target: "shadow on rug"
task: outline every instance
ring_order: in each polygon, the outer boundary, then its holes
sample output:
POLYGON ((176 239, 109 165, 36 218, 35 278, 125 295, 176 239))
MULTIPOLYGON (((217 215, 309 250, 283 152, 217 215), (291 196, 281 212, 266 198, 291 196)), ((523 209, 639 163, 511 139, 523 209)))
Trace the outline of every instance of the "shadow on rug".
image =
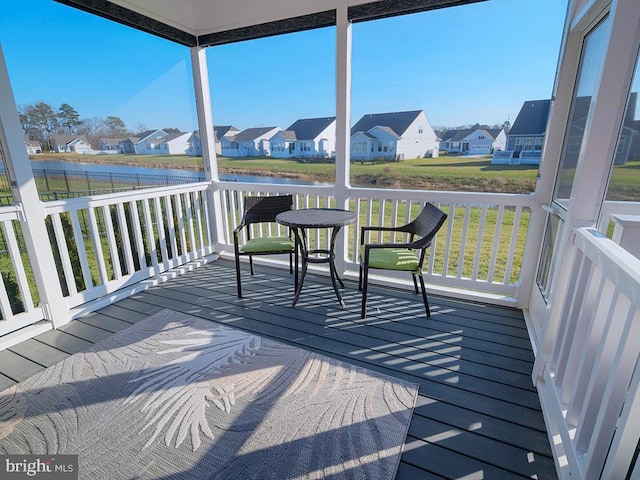
POLYGON ((90 351, 79 353, 0 394, 0 454, 78 454, 80 479, 180 478, 245 479, 345 478, 394 479, 417 393, 418 386, 330 358, 181 313, 164 310, 95 345, 90 351))

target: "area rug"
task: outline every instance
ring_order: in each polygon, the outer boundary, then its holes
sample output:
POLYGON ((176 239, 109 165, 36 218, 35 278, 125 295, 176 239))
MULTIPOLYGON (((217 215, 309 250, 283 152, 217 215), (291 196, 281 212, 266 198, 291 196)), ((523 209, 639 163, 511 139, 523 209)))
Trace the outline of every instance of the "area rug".
POLYGON ((394 479, 417 393, 417 386, 366 369, 182 313, 165 309, 97 344, 87 352, 76 354, 0 394, 0 454, 61 454, 79 455, 79 479, 299 479, 394 479))

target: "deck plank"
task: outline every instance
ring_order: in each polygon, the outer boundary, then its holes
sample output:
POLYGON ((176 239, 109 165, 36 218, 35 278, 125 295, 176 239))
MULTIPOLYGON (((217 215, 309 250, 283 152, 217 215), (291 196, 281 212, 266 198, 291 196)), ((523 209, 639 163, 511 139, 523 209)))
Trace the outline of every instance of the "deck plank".
POLYGON ((91 347, 94 343, 69 334, 61 330, 51 330, 39 335, 34 339, 67 353, 72 354, 84 351, 91 347))
MULTIPOLYGON (((9 353, 40 368, 89 347, 94 343, 154 313, 167 308, 225 324, 418 384, 419 392, 396 480, 427 480, 465 478, 520 479, 535 476, 540 479, 556 479, 551 452, 537 396, 529 378, 534 360, 522 313, 516 309, 430 295, 432 318, 425 319, 421 298, 410 291, 371 287, 372 308, 366 319, 360 319, 360 294, 355 283, 347 281, 343 294, 348 308, 339 308, 328 277, 309 274, 297 307, 291 308, 292 290, 291 279, 286 271, 257 266, 253 277, 243 273, 243 299, 237 299, 233 261, 219 260, 127 298, 11 349, 9 353)), ((5 376, 0 356, 0 390, 16 383, 11 376, 5 376)), ((16 366, 23 376, 30 370, 16 366)))
POLYGON ((98 313, 94 312, 90 314, 82 317, 79 321, 86 324, 102 329, 106 330, 111 333, 115 333, 121 330, 132 326, 133 324, 104 314, 102 312, 98 313))
POLYGON ((5 389, 9 388, 18 384, 16 381, 9 378, 2 374, 0 374, 0 392, 4 391, 5 389))
POLYGON ((45 369, 37 363, 9 350, 4 350, 0 352, 0 364, 1 368, 0 373, 5 376, 16 382, 21 382, 45 369))
POLYGON ((46 368, 67 358, 69 354, 51 346, 33 339, 31 339, 12 347, 8 350, 28 358, 32 361, 46 368))

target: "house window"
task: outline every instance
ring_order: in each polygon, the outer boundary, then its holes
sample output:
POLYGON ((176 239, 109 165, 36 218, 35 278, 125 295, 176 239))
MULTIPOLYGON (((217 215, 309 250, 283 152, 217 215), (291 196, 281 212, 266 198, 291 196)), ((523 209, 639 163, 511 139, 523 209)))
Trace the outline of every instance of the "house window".
POLYGON ((532 137, 527 137, 526 139, 525 137, 524 148, 522 149, 527 150, 533 150, 533 146, 534 140, 532 137))
POLYGON ((637 103, 640 90, 640 52, 636 62, 636 67, 627 100, 626 110, 620 132, 613 164, 606 195, 606 201, 619 201, 636 202, 640 201, 640 191, 636 188, 629 188, 631 173, 640 166, 640 149, 638 148, 637 125, 640 125, 640 111, 637 103))
POLYGON ((544 140, 544 138, 542 137, 536 137, 535 139, 534 146, 534 150, 539 151, 541 151, 544 140))
POLYGON ((423 134, 424 128, 424 126, 423 125, 419 125, 418 128, 418 134, 423 134))

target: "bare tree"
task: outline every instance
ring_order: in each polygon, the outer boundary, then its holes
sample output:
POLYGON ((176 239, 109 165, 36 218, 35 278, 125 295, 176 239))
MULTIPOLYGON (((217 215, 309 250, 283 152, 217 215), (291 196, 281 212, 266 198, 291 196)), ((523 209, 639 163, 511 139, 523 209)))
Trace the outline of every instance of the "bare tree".
POLYGON ((98 147, 100 137, 103 136, 105 129, 104 124, 104 120, 96 117, 92 117, 94 118, 80 120, 81 121, 77 129, 77 133, 85 136, 94 149, 98 147))
POLYGON ((23 112, 24 117, 24 121, 23 125, 28 125, 28 130, 24 133, 29 133, 29 131, 38 131, 37 139, 46 144, 49 151, 52 147, 52 141, 51 136, 55 133, 58 126, 58 119, 51 106, 45 102, 40 101, 32 105, 28 105, 23 112))

